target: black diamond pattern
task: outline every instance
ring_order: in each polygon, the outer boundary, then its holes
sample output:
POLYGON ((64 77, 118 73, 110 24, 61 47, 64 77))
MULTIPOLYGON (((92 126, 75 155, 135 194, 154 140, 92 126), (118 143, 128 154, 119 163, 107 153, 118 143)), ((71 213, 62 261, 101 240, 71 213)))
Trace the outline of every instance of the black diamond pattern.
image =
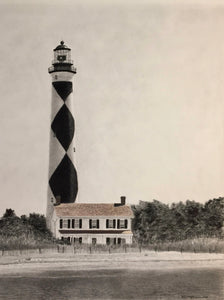
POLYGON ((69 94, 72 93, 73 89, 72 84, 72 82, 66 81, 57 81, 52 83, 55 89, 59 95, 63 100, 65 102, 69 94))
POLYGON ((78 191, 78 187, 77 174, 75 169, 71 161, 67 155, 66 153, 64 157, 62 160, 51 177, 49 181, 49 184, 53 193, 55 197, 60 196, 61 198, 61 202, 64 203, 71 203, 75 202, 75 199, 78 191))
POLYGON ((53 121, 51 127, 55 135, 60 142, 64 148, 66 152, 72 140, 74 135, 75 127, 74 119, 72 115, 66 105, 64 104, 58 112, 53 121))

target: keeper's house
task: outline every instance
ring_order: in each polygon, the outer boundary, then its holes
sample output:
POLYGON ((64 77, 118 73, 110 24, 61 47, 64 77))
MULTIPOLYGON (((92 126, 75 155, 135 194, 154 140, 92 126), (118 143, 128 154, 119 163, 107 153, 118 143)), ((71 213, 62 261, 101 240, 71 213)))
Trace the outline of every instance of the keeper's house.
POLYGON ((54 207, 52 222, 53 233, 56 238, 69 241, 70 243, 99 244, 131 244, 133 235, 131 228, 131 223, 133 216, 132 208, 125 203, 125 197, 121 197, 121 203, 108 204, 104 203, 62 203, 54 207))

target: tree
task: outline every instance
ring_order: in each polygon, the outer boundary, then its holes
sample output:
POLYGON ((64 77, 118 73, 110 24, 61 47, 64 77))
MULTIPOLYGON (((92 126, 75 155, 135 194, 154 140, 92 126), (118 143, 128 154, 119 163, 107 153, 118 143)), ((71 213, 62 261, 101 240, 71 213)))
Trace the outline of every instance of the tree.
POLYGON ((42 236, 47 235, 45 236, 51 237, 51 234, 47 227, 46 223, 46 219, 44 215, 42 215, 35 213, 31 213, 27 219, 27 221, 23 216, 23 222, 27 222, 33 228, 36 233, 41 235, 42 236))
POLYGON ((3 213, 3 218, 9 218, 16 217, 16 215, 14 211, 14 209, 13 211, 10 207, 8 210, 7 208, 4 214, 3 213))
POLYGON ((205 203, 204 208, 204 215, 206 230, 207 234, 211 236, 212 235, 218 235, 222 233, 223 224, 224 220, 224 198, 219 197, 221 198, 216 198, 205 203))
POLYGON ((133 228, 134 235, 137 241, 141 243, 146 243, 158 241, 170 241, 201 237, 212 237, 214 236, 219 237, 223 235, 224 213, 224 198, 219 198, 217 199, 210 200, 203 205, 194 201, 187 200, 186 203, 180 202, 171 204, 170 206, 164 204, 156 200, 149 202, 140 201, 138 205, 132 206, 133 212, 134 213, 133 228))

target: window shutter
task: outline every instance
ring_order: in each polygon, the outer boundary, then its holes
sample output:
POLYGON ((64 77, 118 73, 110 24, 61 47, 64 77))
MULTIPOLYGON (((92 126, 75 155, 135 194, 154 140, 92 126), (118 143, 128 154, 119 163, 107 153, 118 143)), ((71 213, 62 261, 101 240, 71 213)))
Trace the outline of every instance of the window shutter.
POLYGON ((99 220, 97 220, 97 228, 99 228, 99 220))
POLYGON ((79 228, 82 228, 82 219, 79 219, 79 228))
POLYGON ((92 219, 90 219, 89 222, 89 228, 92 228, 92 219))
POLYGON ((60 228, 63 228, 63 221, 64 220, 60 219, 60 228))
POLYGON ((128 221, 129 220, 125 219, 125 228, 129 227, 128 226, 128 221))
POLYGON ((113 228, 116 228, 116 220, 114 218, 113 223, 113 228))

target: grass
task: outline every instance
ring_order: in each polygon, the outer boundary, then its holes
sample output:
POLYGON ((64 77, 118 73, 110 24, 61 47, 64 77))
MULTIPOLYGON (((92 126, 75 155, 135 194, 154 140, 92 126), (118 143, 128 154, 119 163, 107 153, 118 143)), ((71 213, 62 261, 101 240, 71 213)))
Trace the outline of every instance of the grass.
POLYGON ((8 236, 8 237, 0 235, 0 250, 17 250, 26 249, 45 248, 51 247, 54 245, 52 241, 48 240, 40 239, 35 239, 33 236, 27 237, 26 233, 21 235, 17 236, 8 236))
POLYGON ((15 250, 38 249, 42 249, 53 248, 62 253, 66 252, 81 253, 101 253, 105 252, 110 253, 122 253, 139 252, 147 250, 152 251, 172 251, 183 252, 206 253, 224 253, 224 240, 217 238, 205 238, 189 239, 180 241, 166 242, 157 242, 150 244, 151 243, 142 245, 135 243, 131 245, 87 245, 83 244, 65 245, 57 245, 57 243, 50 240, 37 239, 32 236, 28 237, 24 234, 17 237, 13 236, 6 237, 4 236, 0 236, 0 250, 15 250))
POLYGON ((142 245, 142 249, 145 249, 157 251, 175 251, 182 252, 209 253, 224 253, 224 241, 223 239, 213 238, 196 238, 194 239, 188 239, 180 241, 167 242, 150 244, 146 245, 142 245))

